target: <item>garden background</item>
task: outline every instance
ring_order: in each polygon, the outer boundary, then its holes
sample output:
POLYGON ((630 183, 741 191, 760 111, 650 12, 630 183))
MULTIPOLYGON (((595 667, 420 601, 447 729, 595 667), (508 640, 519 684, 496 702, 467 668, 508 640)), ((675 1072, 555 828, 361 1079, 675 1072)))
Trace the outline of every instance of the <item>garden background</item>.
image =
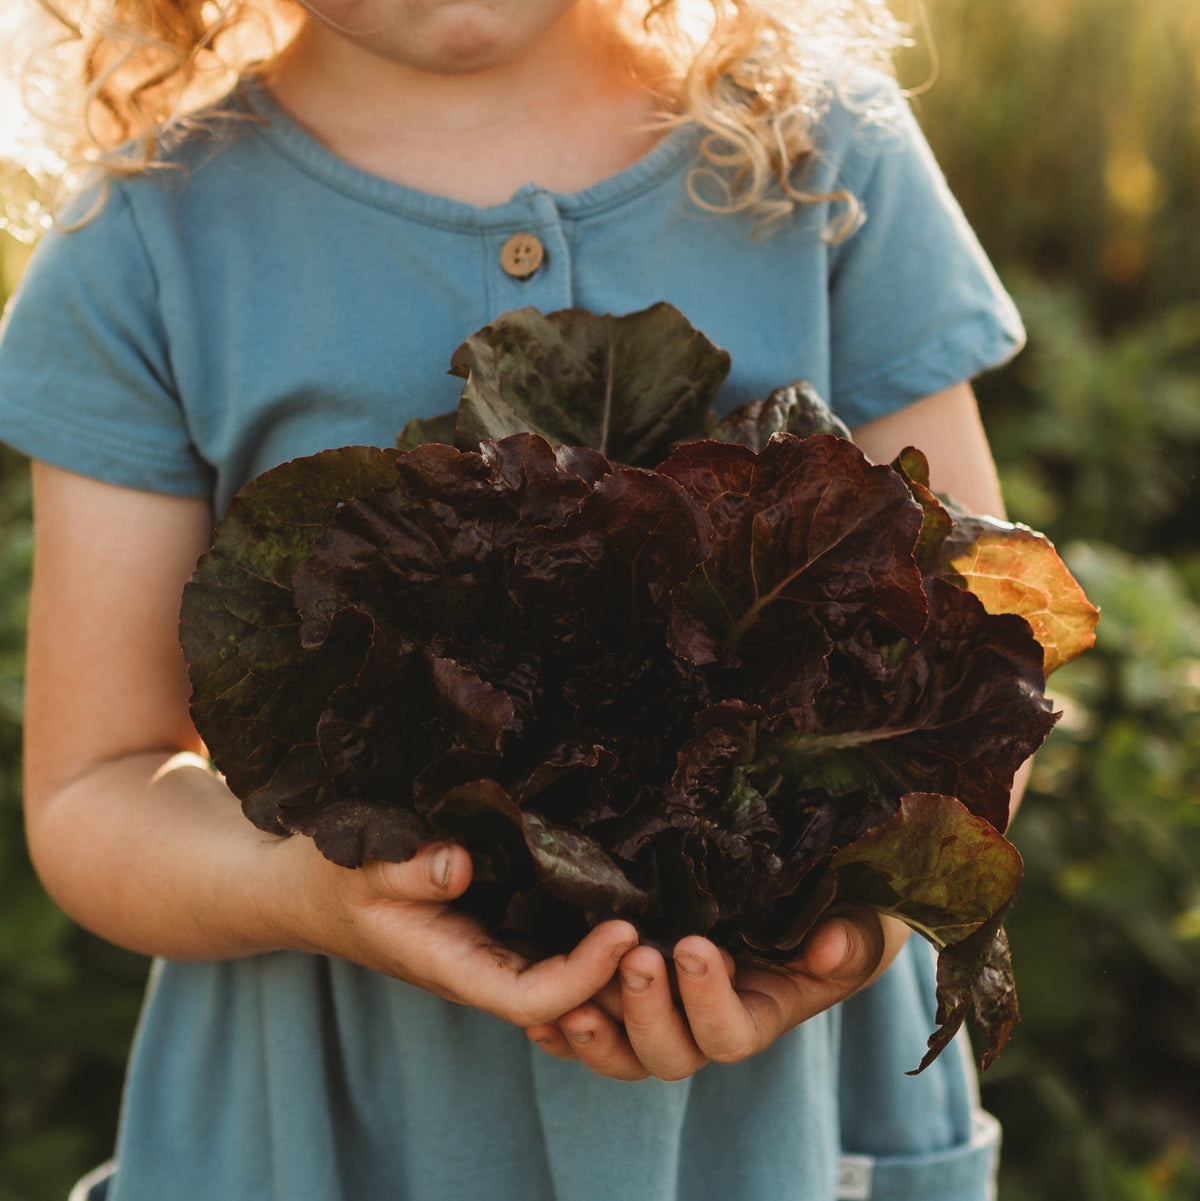
MULTIPOLYGON (((1097 651, 1057 673, 1051 686, 1064 718, 1036 762, 1033 786, 1012 833, 1028 868, 1009 926, 1025 1018, 1009 1048, 984 1079, 984 1100, 1007 1130, 1000 1201, 1197 1201, 1200 1189, 1200 550, 1195 534, 1200 490, 1200 4, 1187 0, 927 0, 936 57, 926 37, 900 63, 905 85, 935 81, 914 103, 953 187, 1027 319, 1030 345, 1014 365, 981 381, 978 392, 1014 517, 1049 532, 1103 613, 1097 651)), ((110 1154, 122 1069, 145 978, 147 963, 76 930, 40 892, 23 850, 19 805, 22 633, 30 552, 27 467, 16 456, 0 455, 0 1201, 62 1201, 71 1180, 110 1154)), ((0 235, 4 291, 14 286, 28 250, 0 235)))

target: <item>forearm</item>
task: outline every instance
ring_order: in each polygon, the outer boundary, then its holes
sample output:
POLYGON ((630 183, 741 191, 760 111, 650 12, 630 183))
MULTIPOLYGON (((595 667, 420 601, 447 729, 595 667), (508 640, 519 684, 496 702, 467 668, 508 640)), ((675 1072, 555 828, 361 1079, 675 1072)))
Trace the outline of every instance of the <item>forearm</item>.
POLYGON ((206 499, 169 497, 123 489, 34 463, 35 553, 27 655, 24 765, 26 827, 31 856, 45 887, 66 912, 87 929, 138 952, 186 958, 243 955, 277 945, 281 936, 266 918, 278 911, 275 861, 287 842, 258 832, 243 816, 237 801, 196 755, 181 755, 201 748, 188 716, 189 683, 178 641, 179 594, 211 535, 211 510, 206 499))
POLYGON ((879 463, 889 463, 907 446, 914 445, 928 457, 931 485, 935 491, 948 494, 971 512, 1001 517, 1006 513, 996 470, 970 384, 962 384, 925 398, 899 411, 853 430, 854 440, 870 458, 879 463))
POLYGON ((27 819, 30 854, 47 891, 76 922, 107 940, 141 953, 187 960, 232 957, 273 949, 291 941, 286 932, 285 859, 293 853, 284 840, 259 831, 242 815, 238 801, 198 757, 161 751, 131 755, 99 764, 46 799, 27 819))

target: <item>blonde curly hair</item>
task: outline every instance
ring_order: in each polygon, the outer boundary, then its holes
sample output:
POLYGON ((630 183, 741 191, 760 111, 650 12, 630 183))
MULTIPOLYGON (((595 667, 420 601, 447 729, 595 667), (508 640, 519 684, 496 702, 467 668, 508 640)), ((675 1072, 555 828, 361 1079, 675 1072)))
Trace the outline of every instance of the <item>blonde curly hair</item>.
MULTIPOLYGON (((889 70, 893 52, 906 42, 906 28, 891 15, 883 0, 596 0, 608 7, 631 48, 656 65, 654 87, 664 102, 663 126, 691 120, 703 128, 702 157, 689 182, 695 203, 715 213, 749 212, 766 229, 804 205, 821 199, 843 202, 826 236, 834 241, 851 233, 859 219, 857 202, 849 194, 815 195, 795 189, 794 168, 814 152, 813 127, 841 71, 860 65, 889 70)), ((43 44, 22 63, 21 87, 41 137, 40 159, 23 164, 36 182, 70 189, 85 168, 98 165, 111 176, 138 174, 160 166, 164 139, 186 127, 196 111, 218 99, 244 73, 269 62, 287 44, 304 17, 298 0, 21 0, 39 10, 43 44)), ((7 225, 20 234, 23 217, 8 212, 7 225)))

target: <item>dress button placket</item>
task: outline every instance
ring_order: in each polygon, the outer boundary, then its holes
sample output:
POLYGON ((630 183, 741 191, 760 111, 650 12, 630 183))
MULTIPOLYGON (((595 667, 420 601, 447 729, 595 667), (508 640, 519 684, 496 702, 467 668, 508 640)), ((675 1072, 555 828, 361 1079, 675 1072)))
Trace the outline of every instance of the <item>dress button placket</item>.
POLYGON ((572 306, 571 267, 569 250, 562 216, 552 196, 542 191, 534 191, 527 196, 527 216, 515 230, 510 226, 493 239, 490 253, 493 265, 489 273, 492 297, 498 312, 529 306, 535 307, 544 313, 572 306))
POLYGON ((503 245, 500 252, 500 262, 503 269, 515 279, 524 280, 531 278, 544 262, 545 250, 541 241, 533 233, 518 233, 511 236, 503 245))

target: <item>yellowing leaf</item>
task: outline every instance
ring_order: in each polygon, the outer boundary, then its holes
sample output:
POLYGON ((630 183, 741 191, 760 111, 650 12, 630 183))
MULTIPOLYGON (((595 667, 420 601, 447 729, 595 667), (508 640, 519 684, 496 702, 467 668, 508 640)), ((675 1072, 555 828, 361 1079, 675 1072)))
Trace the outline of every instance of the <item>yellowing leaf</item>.
POLYGON ((949 560, 949 565, 992 614, 1016 614, 1028 620, 1044 650, 1044 668, 1047 675, 1093 646, 1099 611, 1091 604, 1047 537, 1021 526, 1001 526, 998 522, 949 560))

